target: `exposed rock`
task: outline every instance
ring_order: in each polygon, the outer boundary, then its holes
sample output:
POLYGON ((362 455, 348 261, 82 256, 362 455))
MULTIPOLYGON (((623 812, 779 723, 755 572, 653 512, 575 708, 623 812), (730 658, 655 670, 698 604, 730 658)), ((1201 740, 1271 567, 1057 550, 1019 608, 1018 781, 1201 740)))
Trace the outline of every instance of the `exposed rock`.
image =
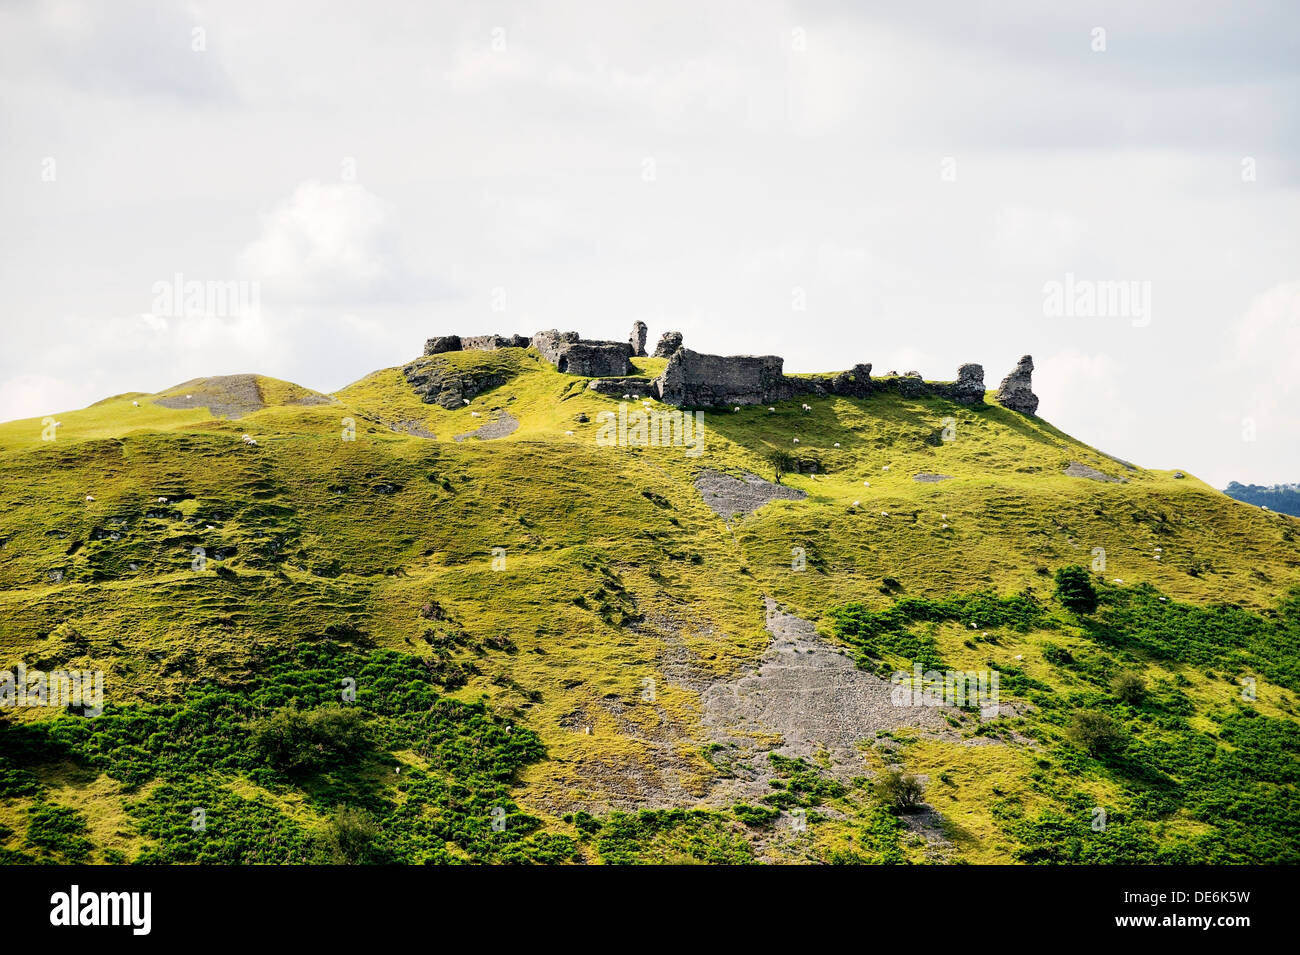
POLYGON ((489 440, 504 437, 516 431, 520 422, 503 409, 494 412, 493 418, 474 431, 454 436, 455 442, 461 442, 470 438, 477 438, 481 440, 489 440))
POLYGON ((1030 415, 1035 415, 1040 400, 1032 391, 1032 381, 1033 362, 1031 356, 1025 355, 1019 361, 1015 369, 1003 379, 997 394, 997 401, 1011 410, 1030 415))
POLYGON ((662 334, 652 356, 657 357, 667 358, 672 356, 676 351, 682 347, 683 337, 680 332, 670 331, 662 334))
POLYGON ((714 513, 726 519, 738 514, 748 514, 774 499, 799 500, 807 497, 805 492, 767 481, 759 476, 747 473, 741 479, 710 469, 703 469, 695 479, 694 485, 714 513))
POLYGON ((655 392, 665 403, 688 407, 708 407, 762 404, 787 395, 788 389, 782 372, 783 359, 777 356, 722 356, 701 354, 682 347, 674 352, 661 376, 654 381, 655 392))
POLYGON ((1181 479, 1185 478, 1185 474, 1180 471, 1175 471, 1173 474, 1173 478, 1177 479, 1181 479))
POLYGON ((648 333, 648 327, 643 321, 635 321, 630 336, 630 343, 632 347, 632 357, 646 357, 647 354, 645 349, 648 333))
POLYGON ((630 343, 593 341, 579 339, 578 333, 549 330, 536 333, 531 342, 559 372, 585 377, 611 377, 628 375, 634 371, 630 361, 632 347, 630 343))
POLYGON ((985 393, 984 370, 981 364, 967 363, 959 367, 957 380, 950 384, 938 386, 941 394, 957 402, 965 404, 977 404, 983 402, 985 393))
POLYGON ((831 391, 838 396, 863 398, 868 397, 872 391, 871 371, 873 366, 869 363, 854 365, 850 371, 838 373, 831 383, 831 391))
POLYGON ((1108 475, 1094 468, 1079 462, 1071 462, 1063 472, 1068 476, 1105 482, 1120 483, 1122 479, 1108 475))
POLYGON ((463 371, 452 368, 446 360, 427 356, 403 367, 402 371, 408 382, 424 403, 435 403, 449 410, 462 407, 465 400, 502 385, 510 378, 498 373, 482 371, 463 371))
POLYGON ((949 475, 925 472, 921 472, 913 476, 914 481, 922 483, 936 483, 954 478, 949 475))

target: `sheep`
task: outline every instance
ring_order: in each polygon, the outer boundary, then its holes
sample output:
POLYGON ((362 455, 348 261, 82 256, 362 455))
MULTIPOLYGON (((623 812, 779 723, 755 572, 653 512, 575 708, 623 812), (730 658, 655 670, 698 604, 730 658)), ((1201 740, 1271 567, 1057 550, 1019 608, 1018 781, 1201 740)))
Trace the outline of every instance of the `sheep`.
POLYGON ((155 503, 163 504, 167 503, 167 497, 158 497, 155 503))
POLYGON ((832 445, 836 448, 838 448, 840 447, 840 443, 837 442, 832 445))
POLYGON ((628 400, 631 398, 630 394, 623 394, 622 397, 623 400, 628 400))
POLYGON ((94 502, 95 500, 94 496, 89 494, 87 494, 85 500, 88 502, 94 502))
POLYGON ((462 399, 464 405, 468 405, 471 403, 469 399, 462 399))
POLYGON ((890 471, 890 466, 886 465, 882 467, 882 471, 890 471))
POLYGON ((571 430, 569 430, 565 432, 566 437, 567 436, 574 436, 575 432, 571 430))
POLYGON ((132 403, 133 407, 139 407, 139 403, 137 400, 133 400, 132 403))
POLYGON ((879 514, 883 517, 887 517, 889 516, 887 511, 882 510, 879 514))
POLYGON ((856 508, 860 506, 860 501, 856 500, 855 500, 852 505, 853 508, 856 508))
POLYGON ((740 407, 736 405, 733 409, 733 412, 738 412, 740 411, 740 407))
POLYGON ((793 439, 793 443, 797 444, 800 443, 800 439, 796 437, 796 438, 793 439))
POLYGON ((947 523, 942 523, 941 525, 941 529, 947 529, 949 528, 949 524, 947 523))
POLYGON ((767 410, 771 413, 775 412, 775 408, 770 406, 767 410))
POLYGON ((1122 579, 1118 578, 1113 578, 1114 583, 1122 585, 1124 582, 1122 579))
POLYGON ((865 487, 869 487, 870 485, 869 481, 865 480, 864 479, 863 486, 865 487))

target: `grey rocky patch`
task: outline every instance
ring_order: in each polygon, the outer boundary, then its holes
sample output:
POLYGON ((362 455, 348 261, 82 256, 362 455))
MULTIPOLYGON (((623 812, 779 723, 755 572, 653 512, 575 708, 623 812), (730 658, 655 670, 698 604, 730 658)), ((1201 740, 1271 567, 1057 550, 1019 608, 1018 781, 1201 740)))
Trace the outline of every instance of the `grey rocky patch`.
POLYGON ((983 402, 985 391, 983 366, 976 363, 965 363, 959 367, 957 380, 949 384, 941 384, 934 386, 939 394, 963 404, 977 404, 983 402))
POLYGON ((532 344, 558 371, 576 376, 599 378, 625 376, 633 373, 635 369, 630 362, 632 347, 629 343, 585 340, 579 338, 578 333, 548 330, 536 333, 532 339, 532 344))
POLYGON ((632 353, 633 357, 646 357, 647 353, 645 347, 648 334, 648 327, 643 321, 636 321, 633 325, 629 340, 632 347, 632 353))
POLYGON ((926 472, 921 472, 913 476, 914 481, 922 483, 936 483, 954 478, 952 476, 926 472))
POLYGON ((403 367, 402 371, 408 382, 424 403, 438 405, 451 411, 463 406, 466 400, 505 384, 510 378, 499 373, 485 371, 463 370, 454 368, 444 359, 426 356, 403 367))
POLYGON ((683 338, 681 332, 669 331, 662 334, 653 353, 653 357, 662 358, 669 358, 682 346, 683 338))
MULTIPOLYGON (((239 374, 192 379, 177 386, 170 395, 153 399, 153 404, 172 409, 188 409, 206 407, 214 417, 238 418, 266 407, 256 375, 239 374)), ((333 403, 334 399, 324 395, 308 393, 286 403, 303 406, 333 403)))
POLYGON ((893 705, 891 684, 859 668, 846 650, 823 639, 810 622, 783 611, 767 597, 766 625, 773 638, 760 661, 730 681, 713 683, 701 693, 702 726, 712 741, 725 747, 726 761, 733 778, 718 784, 727 798, 754 798, 770 792, 771 771, 769 752, 825 765, 829 773, 844 780, 866 774, 863 747, 875 743, 878 735, 909 726, 931 737, 959 741, 960 737, 944 718, 949 708, 893 705))
POLYGON ((1108 475, 1097 469, 1077 461, 1073 461, 1065 468, 1063 473, 1067 476, 1111 483, 1121 483, 1123 479, 1108 475))
POLYGON ((426 439, 436 439, 436 434, 429 430, 423 422, 416 419, 403 419, 386 425, 392 431, 426 439))
POLYGON ((749 514, 773 499, 800 500, 806 497, 805 492, 767 481, 756 475, 746 473, 741 479, 710 469, 704 469, 695 477, 694 486, 714 513, 726 520, 737 514, 749 514))
POLYGON ((477 438, 481 440, 489 440, 504 437, 516 431, 520 422, 506 411, 498 409, 492 413, 492 418, 474 431, 454 436, 454 441, 461 442, 470 438, 477 438))
POLYGON ((997 393, 997 401, 1011 410, 1030 415, 1035 415, 1040 401, 1032 390, 1032 381, 1033 361, 1031 356, 1025 354, 1019 361, 1013 371, 1004 378, 997 393))

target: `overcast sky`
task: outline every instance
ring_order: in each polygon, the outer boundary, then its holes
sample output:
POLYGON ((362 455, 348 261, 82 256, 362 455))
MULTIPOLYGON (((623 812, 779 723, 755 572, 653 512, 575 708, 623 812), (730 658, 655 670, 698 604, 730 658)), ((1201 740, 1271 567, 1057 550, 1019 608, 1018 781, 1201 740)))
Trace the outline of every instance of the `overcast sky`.
POLYGON ((154 391, 195 376, 257 371, 326 391, 417 355, 430 334, 576 329, 588 337, 624 339, 637 318, 703 352, 782 354, 788 371, 839 370, 859 361, 947 380, 965 360, 983 363, 990 388, 1029 352, 1042 416, 1082 440, 1147 467, 1181 467, 1213 483, 1300 481, 1300 7, 1293 3, 861 2, 508 3, 3 1, 0 20, 0 420, 68 410, 123 391, 154 391), (258 283, 258 309, 166 310, 157 291, 179 273, 185 281, 258 283), (1097 282, 1137 283, 1118 316, 1079 299, 1097 282), (1050 292, 1072 276, 1069 308, 1053 309, 1050 292))

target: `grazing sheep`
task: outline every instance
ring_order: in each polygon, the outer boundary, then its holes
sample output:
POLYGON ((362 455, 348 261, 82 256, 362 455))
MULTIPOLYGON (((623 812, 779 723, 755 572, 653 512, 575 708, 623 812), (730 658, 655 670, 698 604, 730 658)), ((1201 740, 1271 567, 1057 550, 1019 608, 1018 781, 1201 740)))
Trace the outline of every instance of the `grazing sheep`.
POLYGON ((773 407, 768 407, 767 411, 768 410, 770 412, 775 412, 775 408, 773 407))
POLYGON ((163 504, 167 503, 167 497, 158 497, 156 503, 163 504))
POLYGON ((139 402, 133 399, 132 403, 133 407, 139 407, 139 402))
POLYGON ((733 412, 738 412, 740 411, 740 407, 736 405, 733 409, 733 412))
POLYGON ((476 418, 481 417, 481 413, 475 411, 471 413, 472 417, 476 418))
POLYGON ((87 502, 91 502, 95 501, 95 499, 93 495, 92 495, 87 494, 85 498, 87 502))
POLYGON ((794 438, 792 442, 796 444, 800 443, 800 439, 796 438, 794 438))
POLYGON ((860 506, 860 501, 856 500, 852 503, 852 507, 856 508, 860 506))
POLYGON ((622 395, 622 400, 629 400, 631 396, 629 395, 631 394, 626 394, 622 395))
POLYGON ((567 436, 574 436, 575 432, 571 430, 565 432, 566 437, 567 436))
POLYGON ((835 448, 839 448, 840 447, 840 443, 837 442, 833 444, 835 448))

